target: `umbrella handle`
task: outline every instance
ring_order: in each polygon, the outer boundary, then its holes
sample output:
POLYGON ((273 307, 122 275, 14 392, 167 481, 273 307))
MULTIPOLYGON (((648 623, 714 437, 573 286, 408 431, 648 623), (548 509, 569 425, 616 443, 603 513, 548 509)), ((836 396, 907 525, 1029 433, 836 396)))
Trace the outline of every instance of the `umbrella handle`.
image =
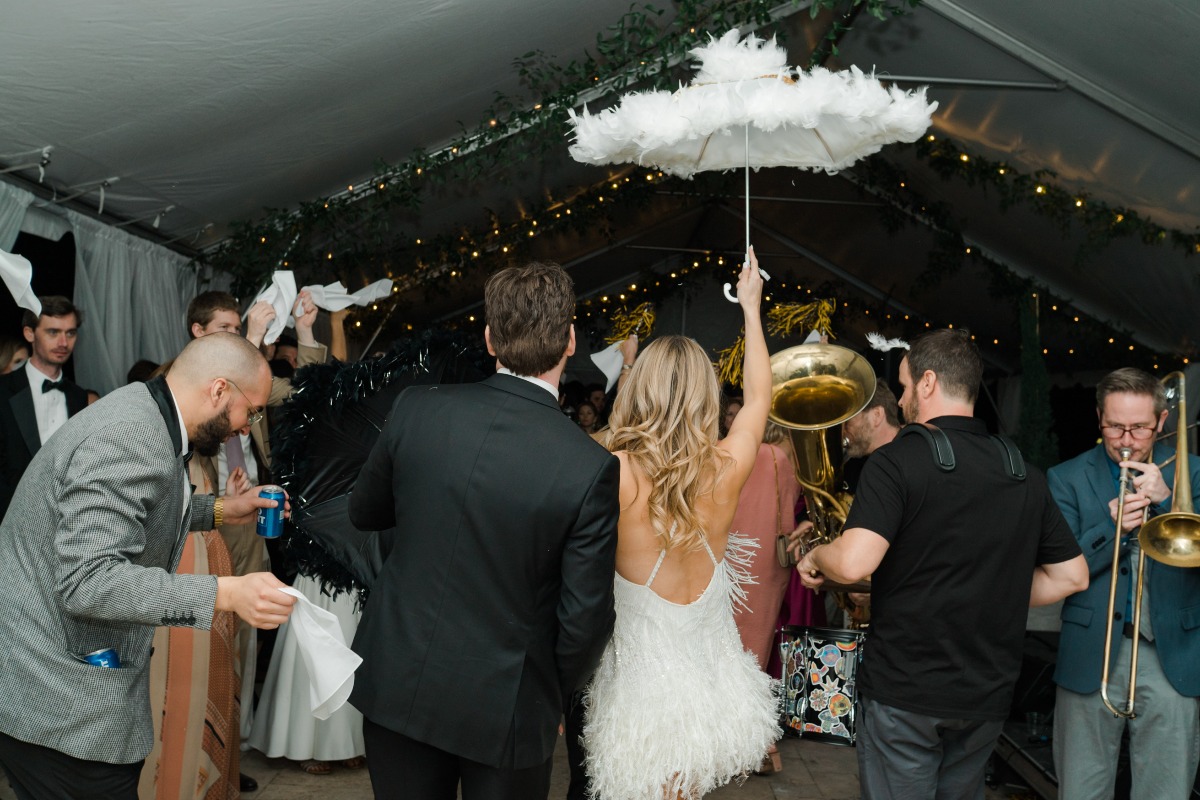
MULTIPOLYGON (((723 286, 724 297, 732 303, 737 303, 738 301, 737 297, 732 292, 732 284, 726 282, 723 286)), ((769 281, 770 277, 768 273, 760 267, 759 272, 764 281, 769 281)))

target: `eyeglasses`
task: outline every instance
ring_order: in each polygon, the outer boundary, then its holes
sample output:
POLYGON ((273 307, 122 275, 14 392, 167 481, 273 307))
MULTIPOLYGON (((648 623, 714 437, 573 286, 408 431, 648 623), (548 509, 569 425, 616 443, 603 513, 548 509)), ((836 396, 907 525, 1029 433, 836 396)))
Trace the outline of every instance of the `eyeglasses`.
MULTIPOLYGON (((247 425, 257 425, 263 418, 263 411, 255 411, 252 403, 247 411, 247 425)), ((227 383, 235 388, 249 404, 249 399, 236 383, 228 378, 223 378, 227 383)))
POLYGON ((1135 440, 1147 440, 1154 436, 1157 431, 1156 426, 1150 425, 1138 425, 1130 427, 1115 425, 1101 425, 1100 429, 1104 437, 1115 440, 1120 439, 1127 433, 1135 440))

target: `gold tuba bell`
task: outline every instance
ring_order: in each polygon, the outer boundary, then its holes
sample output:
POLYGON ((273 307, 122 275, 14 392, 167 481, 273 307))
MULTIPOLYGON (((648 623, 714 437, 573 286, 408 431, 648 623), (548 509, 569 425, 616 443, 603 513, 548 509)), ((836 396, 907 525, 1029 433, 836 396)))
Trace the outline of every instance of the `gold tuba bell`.
POLYGON ((806 344, 782 350, 771 357, 772 397, 769 415, 771 420, 790 431, 796 458, 796 476, 803 490, 810 520, 814 526, 812 536, 802 543, 802 551, 830 541, 841 533, 852 497, 842 486, 843 450, 841 424, 857 414, 869 403, 874 394, 876 382, 875 372, 865 358, 847 348, 826 344, 806 344))

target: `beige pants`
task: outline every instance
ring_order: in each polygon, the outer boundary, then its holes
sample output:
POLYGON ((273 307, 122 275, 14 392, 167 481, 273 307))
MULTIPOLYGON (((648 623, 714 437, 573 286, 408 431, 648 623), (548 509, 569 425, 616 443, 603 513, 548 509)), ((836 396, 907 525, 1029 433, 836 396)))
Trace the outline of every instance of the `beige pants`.
MULTIPOLYGON (((269 569, 269 561, 264 540, 257 535, 255 522, 250 523, 222 525, 219 530, 230 552, 233 575, 238 576, 269 569)), ((237 671, 241 684, 241 738, 248 738, 253 722, 253 695, 254 691, 257 653, 257 634, 254 628, 239 618, 237 632, 237 671)))

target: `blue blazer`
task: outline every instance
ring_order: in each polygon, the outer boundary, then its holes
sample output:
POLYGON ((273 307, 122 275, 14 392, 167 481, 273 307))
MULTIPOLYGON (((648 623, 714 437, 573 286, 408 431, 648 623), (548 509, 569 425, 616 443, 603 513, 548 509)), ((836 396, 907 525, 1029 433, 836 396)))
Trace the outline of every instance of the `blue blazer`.
MULTIPOLYGON (((1104 446, 1100 445, 1047 471, 1050 490, 1079 542, 1088 563, 1091 581, 1088 589, 1065 599, 1062 612, 1062 628, 1054 680, 1062 687, 1085 695, 1100 690, 1104 639, 1115 529, 1107 504, 1117 495, 1104 446)), ((1156 649, 1168 681, 1179 694, 1191 697, 1200 696, 1200 570, 1166 566, 1148 557, 1145 561, 1145 581, 1149 613, 1156 649)), ((1125 599, 1129 594, 1131 580, 1136 580, 1136 564, 1131 564, 1128 548, 1123 546, 1119 571, 1110 669, 1114 668, 1125 618, 1125 599)), ((1200 458, 1191 454, 1189 463, 1194 504, 1200 508, 1200 458)), ((1153 453, 1154 462, 1160 463, 1171 455, 1174 449, 1156 443, 1153 453)), ((1173 487, 1174 463, 1162 469, 1164 480, 1173 487)), ((1171 497, 1152 513, 1169 511, 1171 497)))

